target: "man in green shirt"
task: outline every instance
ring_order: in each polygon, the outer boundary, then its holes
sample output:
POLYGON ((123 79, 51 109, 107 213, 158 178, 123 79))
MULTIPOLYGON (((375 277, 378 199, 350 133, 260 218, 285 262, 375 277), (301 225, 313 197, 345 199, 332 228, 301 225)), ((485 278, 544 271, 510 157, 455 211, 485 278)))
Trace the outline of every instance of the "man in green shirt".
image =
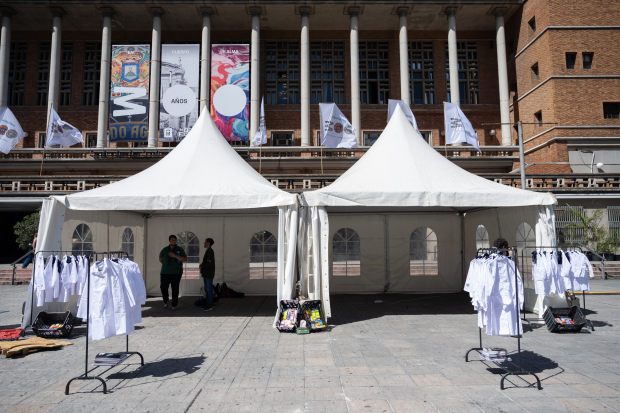
POLYGON ((162 265, 160 273, 160 287, 164 303, 164 308, 168 308, 168 302, 169 298, 168 291, 170 284, 172 287, 172 310, 176 310, 179 293, 179 287, 183 271, 183 263, 187 261, 187 256, 184 250, 177 245, 177 237, 174 235, 169 235, 169 246, 163 248, 160 253, 159 260, 162 265))

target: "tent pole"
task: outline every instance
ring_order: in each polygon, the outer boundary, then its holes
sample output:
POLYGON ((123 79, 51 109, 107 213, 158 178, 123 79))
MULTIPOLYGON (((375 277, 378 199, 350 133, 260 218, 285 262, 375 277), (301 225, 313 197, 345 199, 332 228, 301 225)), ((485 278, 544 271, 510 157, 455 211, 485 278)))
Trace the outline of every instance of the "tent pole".
POLYGON ((465 282, 465 228, 465 224, 464 219, 465 215, 464 211, 459 213, 461 220, 461 266, 462 286, 464 286, 465 282))
POLYGON ((323 175, 323 160, 322 149, 322 145, 320 146, 321 150, 320 154, 321 170, 321 175, 323 175))

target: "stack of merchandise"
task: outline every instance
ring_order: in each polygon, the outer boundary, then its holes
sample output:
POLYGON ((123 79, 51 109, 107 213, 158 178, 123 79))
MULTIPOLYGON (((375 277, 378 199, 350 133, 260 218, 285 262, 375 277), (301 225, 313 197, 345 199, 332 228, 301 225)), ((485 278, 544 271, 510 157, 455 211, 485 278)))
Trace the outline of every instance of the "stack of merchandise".
POLYGON ((575 324, 573 320, 567 317, 558 317, 554 320, 559 324, 569 325, 573 325, 575 324))
POLYGON ((511 361, 511 359, 507 357, 507 350, 503 348, 484 348, 480 356, 481 360, 488 361, 496 362, 500 362, 511 361))
POLYGON ((124 353, 98 353, 92 365, 97 366, 115 366, 121 363, 130 356, 124 353))
POLYGON ((320 312, 319 308, 314 308, 312 309, 306 309, 306 319, 309 320, 310 324, 310 328, 314 329, 318 329, 326 327, 325 326, 321 318, 320 312))
POLYGON ((281 320, 280 325, 283 327, 294 328, 296 325, 298 314, 298 310, 294 309, 286 309, 282 311, 281 316, 281 320))

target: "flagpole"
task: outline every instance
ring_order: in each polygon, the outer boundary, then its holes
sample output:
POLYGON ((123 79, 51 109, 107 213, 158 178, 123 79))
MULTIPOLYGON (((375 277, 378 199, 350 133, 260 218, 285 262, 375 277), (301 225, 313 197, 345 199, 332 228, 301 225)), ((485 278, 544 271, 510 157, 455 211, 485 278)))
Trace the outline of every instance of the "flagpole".
POLYGON ((448 135, 446 119, 445 114, 445 101, 443 105, 444 111, 444 128, 446 129, 444 132, 444 148, 445 158, 448 159, 447 156, 447 133, 448 135))
POLYGON ((262 163, 262 145, 259 145, 259 173, 261 173, 262 163))
POLYGON ((323 164, 322 157, 323 159, 322 150, 322 143, 320 147, 321 149, 320 155, 321 169, 321 175, 323 175, 323 164))
MULTIPOLYGON (((47 142, 49 131, 49 121, 51 114, 52 105, 50 105, 48 109, 47 119, 46 130, 46 140, 47 142)), ((42 176, 43 164, 45 156, 46 144, 46 142, 44 142, 44 149, 43 151, 41 164, 40 171, 40 176, 42 176)))

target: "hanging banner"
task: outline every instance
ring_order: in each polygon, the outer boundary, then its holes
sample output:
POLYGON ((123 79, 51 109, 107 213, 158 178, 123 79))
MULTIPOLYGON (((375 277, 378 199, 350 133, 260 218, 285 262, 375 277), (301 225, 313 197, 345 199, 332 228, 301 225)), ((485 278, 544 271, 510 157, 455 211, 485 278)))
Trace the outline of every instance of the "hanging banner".
POLYGON ((148 141, 148 115, 150 75, 150 45, 145 45, 112 46, 109 128, 109 142, 148 141))
POLYGON ((0 107, 0 152, 7 154, 24 138, 24 133, 21 126, 10 109, 7 107, 0 107))
POLYGON ((397 100, 389 99, 388 102, 389 103, 388 108, 389 112, 388 113, 388 124, 392 116, 396 107, 400 106, 409 122, 410 122, 416 131, 421 135, 418 128, 417 123, 409 105, 407 105, 405 101, 401 100, 397 100))
POLYGON ((473 127, 458 105, 452 103, 444 102, 445 141, 446 144, 465 143, 472 145, 480 152, 478 137, 473 127))
POLYGON ((328 104, 320 103, 320 123, 322 128, 321 133, 321 145, 333 148, 358 148, 355 132, 355 129, 344 115, 334 103, 328 104))
POLYGON ((211 90, 211 115, 219 130, 228 141, 249 141, 249 131, 248 124, 249 118, 250 46, 246 44, 236 45, 212 45, 211 90))
POLYGON ((199 64, 200 56, 200 45, 166 44, 162 46, 161 69, 161 88, 159 128, 160 132, 159 140, 163 142, 180 142, 189 132, 195 123, 198 117, 199 64))

